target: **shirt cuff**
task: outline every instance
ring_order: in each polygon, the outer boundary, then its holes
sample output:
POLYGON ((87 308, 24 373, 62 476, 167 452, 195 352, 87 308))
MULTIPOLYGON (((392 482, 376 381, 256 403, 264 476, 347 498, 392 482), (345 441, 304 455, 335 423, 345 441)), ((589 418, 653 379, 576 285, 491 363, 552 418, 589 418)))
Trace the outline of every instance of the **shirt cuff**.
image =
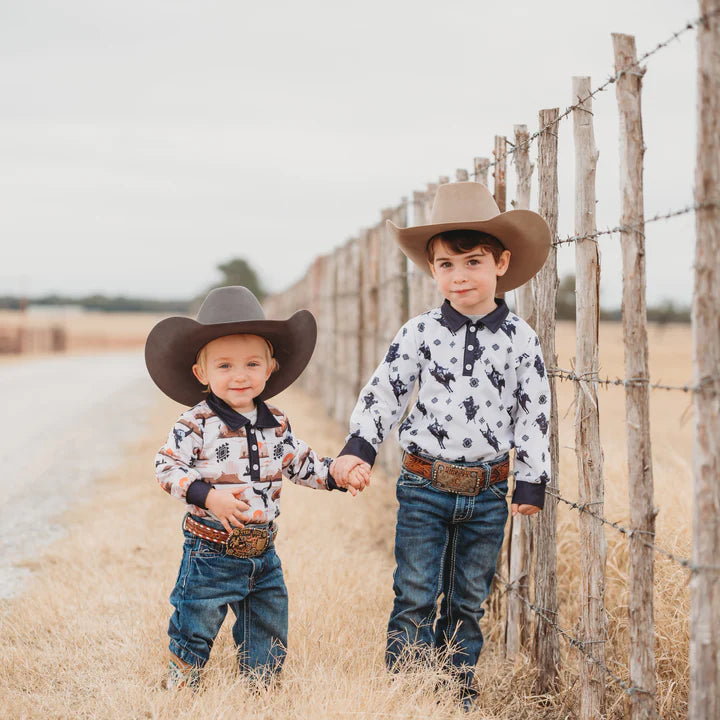
POLYGON ((334 490, 338 490, 342 492, 347 492, 347 488, 340 487, 332 476, 328 470, 326 482, 327 487, 330 491, 334 490))
POLYGON ((515 486, 512 501, 513 504, 526 504, 535 506, 541 509, 544 507, 545 491, 545 483, 541 482, 535 483, 517 480, 515 486))
POLYGON ((201 480, 196 480, 191 483, 186 492, 186 502, 189 504, 195 505, 206 510, 206 498, 213 486, 211 484, 201 480))
POLYGON ((338 453, 338 457, 344 455, 353 455, 361 459, 372 467, 376 458, 377 452, 370 443, 363 438, 358 436, 351 436, 342 450, 338 453))

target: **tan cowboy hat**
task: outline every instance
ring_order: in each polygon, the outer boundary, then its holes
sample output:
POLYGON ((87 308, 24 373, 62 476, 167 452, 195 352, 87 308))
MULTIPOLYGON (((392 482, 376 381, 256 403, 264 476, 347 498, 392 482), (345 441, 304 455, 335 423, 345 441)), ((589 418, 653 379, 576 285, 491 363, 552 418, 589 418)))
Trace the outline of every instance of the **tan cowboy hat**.
POLYGON ((398 243, 404 254, 427 274, 432 275, 426 254, 426 247, 430 238, 439 233, 460 229, 483 231, 496 237, 511 254, 510 264, 506 273, 498 278, 496 293, 506 292, 524 284, 538 272, 547 258, 551 244, 551 232, 545 220, 537 213, 527 210, 513 210, 501 213, 491 193, 485 185, 475 182, 458 182, 439 185, 431 213, 430 224, 405 228, 397 227, 390 219, 386 221, 387 228, 398 243))
POLYGON ((169 397, 185 406, 193 406, 205 398, 204 387, 195 377, 191 369, 201 348, 209 342, 222 336, 237 334, 253 334, 267 339, 272 345, 279 367, 270 377, 259 397, 265 400, 279 393, 293 383, 301 374, 311 358, 316 342, 317 328, 314 316, 307 310, 299 310, 286 320, 266 320, 262 307, 252 292, 243 286, 227 286, 212 290, 204 300, 195 319, 177 316, 167 318, 156 324, 149 334, 145 347, 146 366, 155 384, 169 397))

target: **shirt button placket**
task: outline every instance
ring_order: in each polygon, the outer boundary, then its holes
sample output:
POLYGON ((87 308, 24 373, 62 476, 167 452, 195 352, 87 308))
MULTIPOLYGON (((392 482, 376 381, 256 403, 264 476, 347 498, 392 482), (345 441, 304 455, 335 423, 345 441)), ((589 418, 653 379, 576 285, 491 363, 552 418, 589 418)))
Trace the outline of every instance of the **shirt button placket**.
POLYGON ((471 376, 472 374, 475 360, 474 350, 477 343, 476 330, 476 326, 473 324, 469 324, 466 329, 464 349, 463 368, 463 376, 471 376))
POLYGON ((247 431, 247 439, 249 460, 250 474, 251 480, 254 482, 259 482, 260 478, 259 465, 259 457, 257 441, 254 430, 248 426, 247 431))

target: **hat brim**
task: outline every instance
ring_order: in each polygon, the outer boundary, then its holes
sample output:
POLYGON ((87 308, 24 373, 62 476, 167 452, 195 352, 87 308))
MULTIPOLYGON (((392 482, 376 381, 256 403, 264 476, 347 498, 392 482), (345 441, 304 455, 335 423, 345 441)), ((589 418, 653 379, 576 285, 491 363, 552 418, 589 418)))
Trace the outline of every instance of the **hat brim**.
POLYGON ((288 387, 300 376, 312 357, 317 337, 317 326, 314 316, 307 310, 299 310, 286 320, 259 320, 209 324, 200 323, 193 319, 184 317, 172 317, 161 320, 151 331, 145 344, 145 362, 150 375, 157 386, 172 399, 186 406, 193 406, 205 398, 204 387, 192 374, 192 367, 201 348, 212 340, 223 336, 237 334, 254 334, 269 340, 280 368, 270 376, 259 399, 267 400, 288 387))
POLYGON ((551 233, 548 225, 540 215, 532 211, 519 209, 508 211, 486 221, 458 222, 442 223, 402 228, 387 220, 386 226, 405 255, 417 266, 432 277, 426 254, 427 241, 436 234, 453 230, 463 229, 487 232, 496 237, 511 254, 510 264, 505 274, 499 277, 496 290, 498 294, 517 288, 527 282, 541 269, 547 258, 551 244, 551 233))

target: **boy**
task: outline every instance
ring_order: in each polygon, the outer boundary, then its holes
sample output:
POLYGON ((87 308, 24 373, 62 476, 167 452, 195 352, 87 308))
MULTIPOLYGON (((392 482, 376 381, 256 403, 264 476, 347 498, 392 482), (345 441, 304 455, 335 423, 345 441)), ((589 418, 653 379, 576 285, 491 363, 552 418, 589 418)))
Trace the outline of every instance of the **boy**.
POLYGON ((550 248, 550 230, 538 214, 520 209, 501 214, 488 190, 479 183, 463 182, 439 186, 430 225, 399 229, 388 220, 388 227, 409 259, 432 276, 445 299, 443 305, 408 321, 399 331, 385 357, 362 392, 351 416, 348 442, 330 469, 339 484, 343 484, 349 470, 362 461, 372 465, 381 441, 400 420, 399 441, 405 452, 397 486, 398 510, 395 545, 394 604, 388 625, 386 665, 395 670, 402 656, 440 651, 457 680, 465 708, 472 705, 474 669, 484 640, 479 623, 493 577, 507 517, 506 499, 510 450, 515 447, 513 513, 530 515, 541 510, 550 469, 548 440, 549 388, 537 336, 497 295, 524 284, 541 268, 550 248), (419 393, 404 421, 402 417, 417 383, 419 393), (437 620, 435 607, 442 596, 437 620))
MULTIPOLYGON (((236 617, 233 630, 240 668, 268 678, 282 668, 287 640, 287 594, 281 566, 274 547, 283 474, 294 482, 316 489, 338 489, 328 470, 331 458, 320 458, 292 432, 286 414, 264 402, 290 385, 299 376, 312 356, 316 337, 316 323, 310 311, 301 310, 285 321, 267 321, 255 296, 244 287, 224 287, 210 291, 195 319, 170 317, 157 324, 146 339, 146 365, 153 380, 166 395, 191 408, 181 415, 155 460, 157 480, 166 492, 186 502, 189 509, 183 520, 184 542, 182 562, 170 600, 175 609, 168 628, 171 654, 166 688, 196 685, 229 606, 236 617)), ((369 468, 363 466, 343 484, 362 488, 369 476, 369 468)))

